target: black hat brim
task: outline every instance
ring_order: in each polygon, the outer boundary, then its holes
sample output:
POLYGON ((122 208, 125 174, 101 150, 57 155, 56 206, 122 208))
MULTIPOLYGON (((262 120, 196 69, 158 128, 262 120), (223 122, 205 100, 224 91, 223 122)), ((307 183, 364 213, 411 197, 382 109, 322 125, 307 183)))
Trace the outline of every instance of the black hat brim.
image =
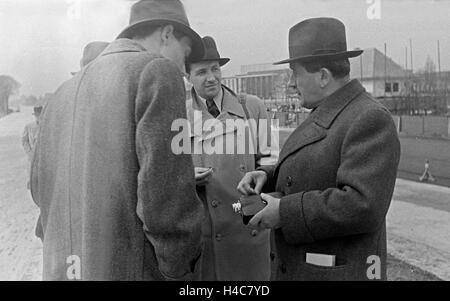
POLYGON ((296 57, 288 59, 273 63, 273 65, 277 65, 289 63, 296 61, 310 62, 315 61, 323 61, 336 60, 348 58, 356 57, 362 54, 364 50, 353 50, 351 51, 347 51, 338 53, 324 54, 316 55, 304 56, 296 57))
POLYGON ((218 61, 221 67, 228 63, 230 60, 230 58, 210 58, 208 59, 194 60, 187 62, 190 64, 192 64, 202 62, 207 62, 218 61))
POLYGON ((133 34, 138 28, 142 26, 146 26, 157 25, 167 23, 172 24, 176 30, 184 34, 190 38, 192 42, 192 49, 188 60, 195 60, 203 58, 205 52, 203 43, 201 38, 194 30, 187 26, 177 21, 172 20, 168 19, 153 19, 151 20, 144 20, 131 25, 126 28, 118 35, 116 39, 125 38, 132 38, 133 34))

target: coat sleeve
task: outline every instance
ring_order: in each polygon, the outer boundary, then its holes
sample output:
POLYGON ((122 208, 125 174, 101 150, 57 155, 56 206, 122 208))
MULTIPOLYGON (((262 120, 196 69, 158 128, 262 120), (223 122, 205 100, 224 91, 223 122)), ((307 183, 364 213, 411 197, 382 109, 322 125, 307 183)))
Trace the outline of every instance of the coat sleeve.
POLYGON ((144 231, 147 238, 154 247, 160 271, 167 279, 188 279, 193 271, 201 251, 201 237, 202 205, 195 193, 194 169, 191 156, 187 154, 175 155, 171 148, 171 142, 176 133, 171 131, 172 122, 177 119, 186 119, 185 100, 185 91, 181 73, 174 63, 166 59, 158 58, 149 63, 141 74, 136 101, 136 148, 140 169, 138 175, 138 205, 137 212, 144 224, 144 231))
POLYGON ((276 165, 270 165, 266 166, 262 166, 256 169, 262 171, 264 171, 267 175, 267 180, 263 188, 263 192, 266 193, 268 193, 275 192, 276 184, 276 179, 274 175, 275 171, 276 165))
POLYGON ((315 241, 336 237, 368 233, 376 231, 383 225, 391 200, 395 183, 400 154, 400 145, 394 123, 389 113, 381 109, 372 109, 358 117, 353 123, 345 136, 341 149, 341 163, 337 171, 336 188, 331 188, 321 191, 306 191, 283 197, 280 202, 280 211, 281 227, 287 242, 291 244, 311 243, 315 241))

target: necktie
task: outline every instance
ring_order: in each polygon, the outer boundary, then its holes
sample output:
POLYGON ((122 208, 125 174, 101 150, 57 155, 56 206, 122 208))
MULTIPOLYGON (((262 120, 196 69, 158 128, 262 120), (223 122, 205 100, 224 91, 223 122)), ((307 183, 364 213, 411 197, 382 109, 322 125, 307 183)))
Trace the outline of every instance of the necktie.
POLYGON ((218 108, 213 99, 207 99, 206 102, 208 110, 209 113, 215 118, 217 118, 218 115, 220 115, 220 112, 218 108))

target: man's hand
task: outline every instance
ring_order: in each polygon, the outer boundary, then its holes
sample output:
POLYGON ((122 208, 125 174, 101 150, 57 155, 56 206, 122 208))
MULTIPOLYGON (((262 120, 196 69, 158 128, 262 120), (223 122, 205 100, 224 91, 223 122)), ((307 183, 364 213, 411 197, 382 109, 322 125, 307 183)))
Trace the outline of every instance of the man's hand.
POLYGON ((259 212, 250 220, 249 225, 250 228, 260 231, 267 229, 275 229, 280 227, 280 215, 279 211, 280 199, 271 196, 267 194, 261 194, 261 198, 267 202, 267 204, 265 208, 259 212))
POLYGON ((238 191, 242 194, 245 195, 249 195, 260 194, 263 187, 267 180, 267 176, 266 172, 262 171, 253 171, 245 174, 245 175, 240 182, 237 187, 238 191))
POLYGON ((207 184, 213 173, 213 168, 207 168, 199 167, 195 167, 195 175, 196 185, 199 186, 203 186, 207 184))

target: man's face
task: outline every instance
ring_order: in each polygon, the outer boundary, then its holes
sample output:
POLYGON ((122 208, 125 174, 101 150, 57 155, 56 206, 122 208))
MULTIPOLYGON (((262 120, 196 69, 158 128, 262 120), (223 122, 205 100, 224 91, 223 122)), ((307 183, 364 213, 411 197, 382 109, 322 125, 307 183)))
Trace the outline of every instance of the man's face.
POLYGON ((289 82, 289 86, 298 93, 301 102, 303 107, 310 109, 314 109, 323 98, 323 94, 320 85, 320 72, 314 73, 308 73, 304 67, 297 63, 294 62, 290 64, 290 68, 292 69, 293 73, 289 82))
POLYGON ((40 113, 36 113, 34 114, 35 118, 35 120, 38 124, 39 123, 41 115, 40 113))
POLYGON ((196 92, 202 97, 206 99, 214 98, 220 91, 221 87, 221 82, 222 78, 221 69, 218 61, 213 61, 209 62, 202 62, 194 63, 190 65, 190 71, 188 79, 192 83, 194 87, 196 92))
POLYGON ((188 36, 184 36, 178 40, 173 34, 170 34, 170 38, 168 39, 168 43, 161 50, 161 54, 165 57, 171 60, 176 63, 183 72, 185 72, 185 61, 191 53, 192 49, 192 41, 188 36))

